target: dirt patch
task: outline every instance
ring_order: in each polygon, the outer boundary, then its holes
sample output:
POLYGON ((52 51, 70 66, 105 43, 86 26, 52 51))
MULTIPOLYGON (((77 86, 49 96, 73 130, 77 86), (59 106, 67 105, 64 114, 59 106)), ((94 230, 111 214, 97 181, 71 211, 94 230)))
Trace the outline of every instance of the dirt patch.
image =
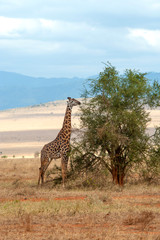
POLYGON ((114 200, 127 200, 127 203, 130 204, 138 206, 148 207, 152 208, 153 207, 160 208, 160 201, 157 202, 157 200, 160 200, 160 195, 124 195, 122 196, 115 196, 111 198, 114 200), (136 202, 136 200, 141 200, 140 202, 136 202))
POLYGON ((134 202, 136 203, 131 203, 138 206, 140 206, 153 207, 155 207, 160 208, 160 203, 148 203, 134 202))
MULTIPOLYGON (((52 198, 26 198, 14 199, 0 198, 0 202, 11 201, 17 201, 15 200, 22 201, 31 201, 35 202, 46 201, 52 200, 57 201, 71 201, 80 200, 84 200, 88 197, 84 196, 64 196, 60 197, 56 197, 51 199, 52 198)), ((160 199, 160 195, 130 195, 126 195, 124 196, 116 196, 112 197, 113 200, 126 199, 147 199, 160 199)), ((156 203, 152 203, 136 202, 127 202, 129 203, 136 204, 134 205, 147 206, 156 207, 160 207, 160 202, 156 203)))
POLYGON ((0 202, 15 201, 25 202, 26 201, 36 202, 47 201, 70 201, 81 200, 85 200, 86 198, 86 196, 66 196, 64 197, 57 197, 52 199, 48 198, 24 198, 26 197, 18 199, 17 197, 17 199, 13 198, 12 199, 6 198, 0 198, 0 202))
POLYGON ((57 201, 64 200, 66 201, 66 200, 70 201, 75 200, 85 200, 86 198, 86 196, 68 196, 66 197, 58 197, 53 199, 55 200, 59 200, 57 201))
POLYGON ((160 199, 160 195, 125 195, 121 196, 113 196, 112 199, 154 199, 152 198, 156 199, 160 199))

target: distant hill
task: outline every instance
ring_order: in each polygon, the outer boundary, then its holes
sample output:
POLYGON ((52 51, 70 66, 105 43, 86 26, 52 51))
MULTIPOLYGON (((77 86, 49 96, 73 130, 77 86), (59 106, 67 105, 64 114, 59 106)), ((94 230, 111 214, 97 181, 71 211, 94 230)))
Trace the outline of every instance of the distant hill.
MULTIPOLYGON (((82 78, 38 78, 27 76, 15 73, 0 71, 0 110, 12 108, 23 107, 57 100, 61 100, 65 99, 69 96, 76 98, 80 97, 83 91, 83 84, 86 80, 82 78)), ((151 81, 156 80, 160 81, 160 73, 150 72, 146 75, 151 81)))
POLYGON ((147 74, 147 78, 153 81, 155 80, 159 82, 160 84, 160 73, 154 72, 148 72, 147 74))
POLYGON ((70 96, 77 98, 81 96, 83 83, 85 79, 79 78, 39 78, 31 77, 15 73, 7 72, 0 71, 0 110, 11 108, 22 107, 48 102, 50 101, 61 100, 65 99, 70 96))

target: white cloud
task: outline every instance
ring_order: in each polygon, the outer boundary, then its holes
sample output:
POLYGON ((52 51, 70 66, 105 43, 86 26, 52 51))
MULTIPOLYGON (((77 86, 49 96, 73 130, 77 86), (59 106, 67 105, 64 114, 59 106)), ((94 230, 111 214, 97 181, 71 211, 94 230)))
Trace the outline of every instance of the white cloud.
POLYGON ((90 25, 84 22, 71 22, 46 19, 41 18, 39 19, 32 19, 12 18, 0 17, 0 25, 3 26, 0 30, 0 39, 6 39, 6 47, 10 40, 12 45, 16 44, 16 40, 24 40, 25 44, 28 40, 29 46, 31 42, 38 42, 37 46, 40 46, 39 42, 50 45, 55 44, 59 44, 63 50, 68 49, 75 52, 89 52, 92 48, 96 52, 97 50, 101 50, 105 47, 112 42, 112 43, 117 39, 120 34, 120 30, 116 29, 116 33, 112 28, 107 28, 99 26, 90 25))
POLYGON ((0 49, 6 49, 7 52, 13 53, 17 52, 18 55, 30 56, 37 55, 45 56, 48 54, 58 54, 62 57, 61 55, 64 54, 72 61, 73 56, 85 56, 86 60, 86 53, 90 56, 94 56, 103 54, 102 49, 106 43, 104 40, 106 37, 107 32, 106 29, 96 28, 92 26, 82 22, 78 23, 72 22, 59 21, 46 19, 34 19, 14 18, 0 17, 0 25, 2 26, 0 29, 0 49), (101 44, 97 45, 100 40, 101 44))
POLYGON ((82 22, 72 22, 53 20, 45 19, 41 18, 37 19, 29 18, 14 18, 0 17, 0 38, 25 38, 41 39, 45 40, 46 39, 50 39, 67 40, 68 38, 71 40, 80 39, 84 38, 87 34, 94 33, 94 27, 82 22))
POLYGON ((12 18, 2 17, 1 15, 0 20, 0 37, 6 38, 4 37, 11 38, 18 38, 22 36, 25 33, 31 34, 35 32, 38 27, 38 22, 36 20, 30 19, 26 19, 12 18))
POLYGON ((160 30, 156 30, 140 29, 129 29, 129 35, 128 35, 131 40, 134 40, 139 42, 139 44, 141 40, 142 41, 141 44, 146 44, 150 47, 156 48, 160 50, 160 30))
POLYGON ((154 30, 159 29, 160 13, 160 5, 159 0, 116 0, 112 1, 108 0, 45 0, 0 0, 0 64, 1 67, 5 61, 6 66, 5 70, 14 71, 13 64, 17 72, 26 72, 26 67, 28 70, 28 74, 39 75, 38 70, 49 76, 57 74, 62 75, 63 69, 66 74, 68 68, 68 75, 72 75, 74 70, 74 75, 83 75, 82 71, 86 72, 90 68, 90 75, 95 74, 96 66, 100 66, 99 69, 103 68, 102 62, 111 61, 111 63, 121 66, 129 63, 134 65, 137 64, 139 69, 144 61, 142 55, 146 59, 152 59, 150 65, 148 60, 148 66, 155 66, 153 55, 157 55, 158 60, 160 49, 160 30, 154 30), (138 63, 137 59, 142 59, 142 63, 138 63), (52 66, 60 66, 58 68, 52 66))

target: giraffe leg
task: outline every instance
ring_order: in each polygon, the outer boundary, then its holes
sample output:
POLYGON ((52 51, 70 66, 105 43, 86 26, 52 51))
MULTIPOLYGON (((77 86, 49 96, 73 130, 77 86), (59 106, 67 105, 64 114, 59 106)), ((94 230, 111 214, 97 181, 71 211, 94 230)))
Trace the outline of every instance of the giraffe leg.
POLYGON ((65 187, 65 182, 67 174, 67 170, 68 158, 67 154, 63 154, 61 158, 61 163, 62 173, 62 177, 63 187, 65 187))
POLYGON ((39 173, 38 186, 40 183, 40 181, 42 185, 44 182, 44 176, 45 172, 47 169, 50 163, 51 162, 49 158, 45 158, 47 159, 41 159, 41 167, 39 169, 39 173))
POLYGON ((39 168, 39 174, 38 185, 40 184, 41 176, 41 168, 39 168))
POLYGON ((38 186, 40 183, 40 181, 42 185, 44 182, 44 173, 45 173, 43 169, 43 168, 40 167, 39 169, 39 173, 38 186))
POLYGON ((45 171, 42 171, 41 174, 41 183, 43 186, 44 180, 44 175, 45 171))

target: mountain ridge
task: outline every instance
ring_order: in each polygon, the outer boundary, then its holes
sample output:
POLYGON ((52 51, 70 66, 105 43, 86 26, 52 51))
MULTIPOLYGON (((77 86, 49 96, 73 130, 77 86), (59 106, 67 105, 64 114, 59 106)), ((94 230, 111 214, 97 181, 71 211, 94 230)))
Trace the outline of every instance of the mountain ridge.
POLYGON ((72 78, 52 78, 36 77, 32 77, 16 73, 7 72, 3 71, 0 71, 0 110, 8 109, 12 108, 29 106, 46 102, 58 100, 65 99, 69 96, 75 97, 76 98, 81 96, 81 90, 82 86, 85 79, 76 77, 72 78))
MULTIPOLYGON (((12 72, 0 71, 0 110, 11 109, 9 108, 25 107, 43 103, 51 102, 57 100, 63 100, 70 96, 76 98, 80 98, 83 90, 83 85, 88 78, 95 78, 96 76, 85 78, 77 78, 79 77, 67 78, 63 77, 61 78, 57 78, 33 77, 17 73, 12 72)), ((160 73, 154 72, 147 72, 147 76, 151 81, 156 80, 160 83, 160 73)))

